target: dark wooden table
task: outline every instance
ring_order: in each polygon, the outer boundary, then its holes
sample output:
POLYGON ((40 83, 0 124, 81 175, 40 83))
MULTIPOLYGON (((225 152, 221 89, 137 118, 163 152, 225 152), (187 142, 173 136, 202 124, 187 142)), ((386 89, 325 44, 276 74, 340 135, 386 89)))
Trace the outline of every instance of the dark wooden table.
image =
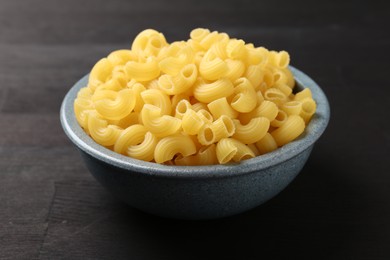
POLYGON ((390 10, 386 1, 248 1, 179 1, 126 1, 0 0, 0 259, 7 259, 309 259, 390 259, 390 116, 390 54, 390 34, 384 23, 389 22, 390 10), (101 57, 116 49, 128 47, 137 33, 148 27, 162 31, 169 41, 186 39, 192 28, 203 27, 226 32, 231 35, 273 49, 290 51, 293 65, 304 71, 319 83, 329 97, 332 113, 330 125, 316 146, 305 168, 289 187, 271 201, 245 214, 220 220, 195 222, 164 219, 148 215, 131 208, 116 200, 93 179, 83 164, 77 151, 63 133, 59 120, 60 104, 66 92, 101 57))

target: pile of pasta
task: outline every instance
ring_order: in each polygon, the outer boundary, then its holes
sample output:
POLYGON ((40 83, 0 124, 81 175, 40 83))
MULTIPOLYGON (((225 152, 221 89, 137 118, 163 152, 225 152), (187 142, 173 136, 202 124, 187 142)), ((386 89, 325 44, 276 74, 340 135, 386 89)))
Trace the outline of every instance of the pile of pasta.
POLYGON ((97 62, 90 72, 88 85, 80 90, 74 102, 75 115, 80 126, 98 143, 118 153, 138 159, 157 163, 179 165, 200 165, 223 164, 230 162, 237 162, 270 152, 300 136, 316 109, 316 104, 312 97, 310 89, 306 88, 301 92, 293 93, 295 81, 288 65, 290 61, 289 54, 285 51, 270 51, 263 47, 257 47, 240 39, 231 38, 225 33, 211 32, 207 29, 198 28, 191 31, 189 40, 168 43, 162 33, 151 29, 144 30, 136 36, 130 49, 117 50, 97 62))

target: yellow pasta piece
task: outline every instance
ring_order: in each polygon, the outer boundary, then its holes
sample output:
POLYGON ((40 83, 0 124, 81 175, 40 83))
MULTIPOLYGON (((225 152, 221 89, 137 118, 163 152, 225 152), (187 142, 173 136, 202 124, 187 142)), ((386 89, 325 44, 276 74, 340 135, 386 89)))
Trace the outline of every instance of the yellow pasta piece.
POLYGON ((177 134, 178 135, 169 136, 162 138, 157 144, 154 153, 154 160, 158 163, 163 163, 169 161, 173 159, 175 155, 180 154, 184 157, 191 155, 196 153, 196 147, 194 143, 191 138, 185 135, 177 134))
POLYGON ((118 92, 117 91, 117 96, 114 100, 106 99, 98 100, 94 102, 95 108, 98 113, 104 117, 111 120, 118 120, 123 118, 132 112, 135 105, 136 99, 132 90, 128 89, 124 89, 118 92))
POLYGON ((174 95, 186 92, 190 88, 191 88, 195 81, 197 77, 197 70, 196 65, 192 64, 187 64, 187 65, 183 67, 180 71, 178 75, 174 76, 165 74, 158 78, 159 87, 167 94, 170 95, 174 95))
POLYGON ((161 108, 149 104, 145 104, 141 112, 142 121, 144 125, 147 129, 158 137, 166 136, 174 134, 178 132, 181 127, 181 120, 177 118, 167 115, 162 114, 161 108))
POLYGON ((90 99, 81 97, 79 97, 75 99, 74 104, 74 110, 76 118, 81 127, 83 127, 85 129, 89 128, 88 127, 88 113, 94 109, 94 105, 92 101, 90 99))
POLYGON ((251 65, 249 66, 248 66, 246 71, 244 75, 244 77, 248 79, 251 83, 254 88, 257 89, 263 81, 264 76, 264 72, 261 65, 251 65))
POLYGON ((242 143, 249 144, 254 143, 262 139, 269 129, 270 123, 269 119, 268 119, 264 117, 258 117, 251 119, 251 120, 248 124, 244 125, 241 124, 239 120, 234 120, 235 130, 233 137, 234 138, 242 142, 242 143))
POLYGON ((123 130, 123 129, 120 128, 114 125, 108 125, 107 121, 102 118, 97 112, 90 112, 88 116, 88 129, 89 133, 94 140, 101 145, 106 146, 110 146, 114 145, 116 141, 119 137, 123 130))
POLYGON ((271 126, 274 127, 279 127, 283 125, 286 121, 288 117, 287 113, 284 111, 279 109, 278 113, 274 120, 271 121, 271 126))
POLYGON ((138 81, 149 81, 154 79, 160 75, 160 69, 157 62, 155 58, 151 57, 150 57, 148 58, 147 58, 146 62, 140 62, 130 61, 126 63, 124 68, 128 77, 134 79, 138 81))
POLYGON ((198 28, 193 30, 190 32, 190 38, 195 41, 197 42, 201 42, 206 36, 210 34, 210 31, 207 29, 202 28, 198 28))
POLYGON ((271 132, 271 134, 278 146, 281 146, 292 141, 298 137, 303 132, 305 127, 305 123, 303 119, 299 116, 295 115, 291 115, 282 126, 271 132))
POLYGON ((269 122, 275 119, 277 115, 279 110, 276 104, 270 101, 266 100, 264 100, 257 108, 252 111, 248 113, 243 113, 239 115, 239 119, 243 124, 247 124, 252 118, 260 117, 264 117, 268 118, 269 122))
POLYGON ((194 92, 193 92, 196 99, 200 101, 200 102, 209 103, 217 99, 230 96, 234 91, 234 87, 232 83, 227 79, 226 78, 222 78, 218 80, 211 83, 199 83, 194 86, 194 92))
POLYGON ((227 59, 225 60, 227 67, 227 71, 225 75, 225 77, 229 79, 232 82, 236 81, 239 78, 244 74, 246 67, 245 69, 245 65, 242 61, 238 60, 227 59))
POLYGON ((238 114, 238 112, 232 108, 232 107, 228 102, 225 96, 221 98, 217 99, 209 103, 207 106, 209 110, 213 116, 214 119, 217 119, 223 115, 226 115, 231 118, 237 118, 238 114))
POLYGON ((218 163, 218 161, 216 155, 216 144, 212 144, 208 146, 202 146, 196 154, 194 155, 189 156, 185 157, 180 156, 175 159, 175 164, 184 166, 187 165, 210 165, 218 163))
POLYGON ((210 80, 216 80, 226 75, 228 70, 228 66, 225 61, 218 57, 213 53, 214 52, 209 51, 205 53, 205 54, 199 65, 199 72, 201 76, 205 79, 210 80))
POLYGON ((111 63, 111 64, 115 66, 119 65, 123 65, 127 63, 129 61, 136 61, 138 60, 138 56, 134 51, 125 49, 121 49, 123 50, 117 50, 110 53, 107 57, 107 58, 111 63))
POLYGON ((163 43, 162 45, 166 45, 166 41, 164 35, 155 30, 151 29, 146 29, 137 35, 133 42, 132 46, 131 47, 132 50, 137 52, 138 51, 144 51, 150 42, 150 39, 154 36, 155 36, 159 37, 160 41, 159 39, 160 44, 163 43))
POLYGON ((89 78, 88 87, 89 87, 93 90, 95 90, 97 86, 107 81, 108 77, 112 74, 113 64, 106 58, 102 58, 95 64, 90 73, 89 78))
POLYGON ((235 94, 231 102, 231 107, 237 111, 243 113, 247 113, 251 111, 255 108, 257 104, 258 98, 254 89, 252 85, 248 79, 244 78, 239 78, 241 79, 236 80, 235 84, 234 93, 235 94))
POLYGON ((226 138, 231 136, 235 133, 236 127, 231 118, 225 115, 222 115, 210 125, 209 125, 214 137, 214 142, 216 142, 222 139, 222 138, 226 138))
POLYGON ((232 59, 245 59, 246 53, 245 42, 242 40, 234 39, 230 39, 226 47, 226 52, 228 57, 232 59))
POLYGON ((272 51, 269 53, 269 57, 268 61, 270 64, 279 68, 286 68, 288 65, 290 61, 290 58, 288 52, 284 51, 276 52, 277 51, 272 51))
POLYGON ((121 154, 126 154, 127 150, 128 147, 132 145, 136 145, 141 143, 144 138, 146 133, 148 132, 147 128, 143 125, 139 124, 134 124, 123 130, 121 134, 116 141, 114 147, 114 151, 121 154))
POLYGON ((236 162, 243 160, 248 159, 255 157, 255 155, 251 149, 247 146, 239 141, 232 138, 222 138, 217 144, 216 148, 216 152, 217 158, 220 164, 225 164, 232 160, 236 162))
POLYGON ((290 101, 288 102, 287 102, 282 105, 282 109, 288 114, 286 115, 300 115, 300 114, 302 110, 302 102, 296 101, 290 101))
POLYGON ((194 110, 190 109, 186 111, 182 118, 182 127, 184 132, 190 135, 194 135, 198 134, 200 130, 203 126, 205 123, 200 114, 196 113, 194 110))
POLYGON ((265 154, 273 151, 277 149, 279 147, 270 133, 266 133, 266 134, 262 139, 255 143, 256 146, 260 154, 265 154))
POLYGON ((267 90, 266 90, 264 94, 264 99, 272 102, 279 106, 286 102, 287 100, 287 96, 279 89, 275 88, 271 88, 267 90))
POLYGON ((310 121, 311 118, 314 114, 316 110, 316 105, 315 101, 311 98, 306 98, 300 101, 302 105, 302 109, 299 115, 302 117, 306 124, 310 121))
POLYGON ((148 161, 152 161, 154 158, 154 153, 156 146, 158 142, 158 138, 155 135, 148 131, 145 135, 142 142, 140 144, 132 145, 127 148, 127 155, 134 158, 141 160, 148 161))
POLYGON ((192 110, 192 106, 188 100, 183 99, 178 102, 178 103, 175 110, 175 117, 182 119, 184 115, 185 115, 188 110, 192 110))
POLYGON ((305 89, 301 91, 294 96, 294 100, 296 101, 300 101, 307 98, 312 98, 312 94, 310 89, 309 88, 305 88, 305 89))
POLYGON ((160 90, 156 89, 149 89, 142 91, 141 94, 140 94, 145 104, 150 104, 160 108, 161 109, 161 113, 165 115, 170 115, 172 110, 172 105, 170 100, 169 97, 160 90))

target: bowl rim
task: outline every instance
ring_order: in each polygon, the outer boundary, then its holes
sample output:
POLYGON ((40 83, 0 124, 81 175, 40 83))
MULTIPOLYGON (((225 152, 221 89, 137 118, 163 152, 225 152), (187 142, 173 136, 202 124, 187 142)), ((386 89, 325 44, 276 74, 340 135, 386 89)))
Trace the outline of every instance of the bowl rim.
POLYGON ((143 161, 119 154, 102 146, 97 143, 88 135, 84 131, 80 126, 77 121, 74 114, 73 103, 79 89, 87 85, 89 73, 76 82, 66 95, 62 103, 60 111, 60 118, 61 124, 65 133, 72 142, 81 150, 98 160, 131 172, 142 173, 149 176, 171 178, 220 178, 231 177, 266 169, 296 156, 312 146, 324 132, 328 124, 330 117, 330 110, 329 103, 326 96, 320 87, 306 74, 290 65, 289 68, 293 74, 298 88, 309 88, 317 105, 317 109, 315 114, 308 125, 306 126, 305 131, 300 137, 289 143, 269 153, 236 163, 221 165, 193 166, 184 166, 164 165, 156 163, 143 161))

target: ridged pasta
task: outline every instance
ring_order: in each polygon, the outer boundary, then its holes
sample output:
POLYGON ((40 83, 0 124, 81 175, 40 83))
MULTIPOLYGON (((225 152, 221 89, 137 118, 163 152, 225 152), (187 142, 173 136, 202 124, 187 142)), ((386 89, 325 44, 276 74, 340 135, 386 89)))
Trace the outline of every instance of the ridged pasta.
POLYGON ((130 49, 122 49, 114 51, 98 61, 91 70, 87 86, 80 89, 74 102, 74 112, 78 123, 97 143, 126 156, 141 160, 169 165, 197 165, 222 164, 244 160, 270 152, 300 136, 315 113, 317 105, 309 88, 305 88, 301 91, 293 91, 295 84, 294 76, 289 68, 290 56, 286 51, 274 51, 245 42, 240 39, 230 38, 228 34, 201 28, 191 30, 190 37, 187 41, 167 42, 163 34, 153 29, 144 30, 135 37, 130 49))
POLYGON ((177 134, 178 135, 169 136, 162 138, 157 144, 154 153, 154 160, 158 163, 163 163, 172 160, 175 155, 180 154, 184 157, 191 155, 196 153, 196 147, 194 143, 191 138, 185 135, 177 134))

